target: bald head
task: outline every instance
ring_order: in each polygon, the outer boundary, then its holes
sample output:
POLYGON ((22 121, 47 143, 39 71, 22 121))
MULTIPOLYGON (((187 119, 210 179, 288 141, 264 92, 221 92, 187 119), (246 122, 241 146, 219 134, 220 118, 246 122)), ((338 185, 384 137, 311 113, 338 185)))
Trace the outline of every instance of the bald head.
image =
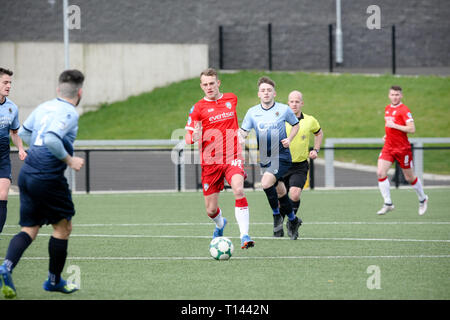
POLYGON ((302 93, 296 90, 295 90, 291 92, 288 97, 288 104, 289 106, 296 115, 298 117, 300 117, 304 103, 303 101, 303 97, 302 93))

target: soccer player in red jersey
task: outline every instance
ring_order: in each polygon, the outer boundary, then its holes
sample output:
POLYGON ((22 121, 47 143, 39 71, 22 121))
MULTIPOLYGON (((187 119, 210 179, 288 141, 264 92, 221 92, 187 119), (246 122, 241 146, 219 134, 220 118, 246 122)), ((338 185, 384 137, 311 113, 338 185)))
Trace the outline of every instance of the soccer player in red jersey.
POLYGON ((235 197, 235 217, 239 226, 241 241, 241 248, 244 249, 255 246, 248 234, 249 228, 249 214, 248 203, 244 193, 244 181, 246 174, 243 167, 244 160, 238 134, 239 127, 236 110, 237 98, 233 93, 220 93, 220 83, 216 70, 210 68, 203 71, 200 76, 200 87, 206 95, 191 108, 186 126, 185 140, 187 144, 192 144, 198 141, 201 152, 201 165, 202 169, 201 178, 207 214, 216 224, 213 237, 223 236, 223 232, 228 220, 222 216, 222 212, 218 205, 219 193, 224 187, 224 178, 228 181, 235 197))
POLYGON ((394 209, 390 194, 390 184, 387 175, 388 170, 396 159, 397 160, 403 172, 405 178, 412 186, 418 195, 419 203, 419 215, 423 215, 427 209, 428 197, 424 192, 421 182, 414 174, 412 153, 411 146, 408 140, 407 134, 415 132, 414 120, 408 107, 401 102, 402 96, 402 88, 398 86, 391 86, 389 93, 389 98, 391 102, 385 109, 385 134, 384 138, 385 142, 378 159, 378 167, 377 172, 379 188, 384 199, 384 206, 376 213, 382 215, 394 209))

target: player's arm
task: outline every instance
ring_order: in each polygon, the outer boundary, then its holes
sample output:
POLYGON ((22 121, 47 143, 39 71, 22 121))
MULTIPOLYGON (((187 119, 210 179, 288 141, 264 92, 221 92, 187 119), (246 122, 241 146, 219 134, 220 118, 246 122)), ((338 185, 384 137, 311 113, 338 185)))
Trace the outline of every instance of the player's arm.
POLYGON ((26 158, 27 154, 24 149, 22 140, 19 135, 18 133, 18 129, 16 130, 10 130, 10 133, 11 139, 13 143, 18 149, 19 159, 23 161, 26 158))
POLYGON ((323 139, 323 130, 321 129, 320 128, 318 132, 314 134, 314 149, 310 151, 309 156, 312 159, 316 159, 318 155, 318 150, 319 152, 323 139))
POLYGON ((72 156, 68 153, 64 147, 63 141, 55 133, 51 132, 47 132, 44 136, 43 140, 45 145, 54 156, 60 160, 64 162, 71 168, 77 171, 79 171, 84 164, 84 159, 76 156, 72 156))
POLYGON ((297 134, 299 130, 299 122, 296 123, 296 124, 292 126, 290 133, 288 137, 282 140, 281 141, 282 144, 284 148, 288 148, 291 142, 297 134))
POLYGON ((202 128, 201 123, 200 121, 196 121, 193 129, 190 127, 186 127, 186 129, 185 140, 186 144, 193 144, 199 140, 200 140, 202 133, 202 128))
POLYGON ((411 120, 406 122, 406 125, 400 125, 395 123, 391 120, 387 120, 385 126, 387 127, 399 130, 400 131, 407 133, 415 133, 415 126, 414 121, 411 120))

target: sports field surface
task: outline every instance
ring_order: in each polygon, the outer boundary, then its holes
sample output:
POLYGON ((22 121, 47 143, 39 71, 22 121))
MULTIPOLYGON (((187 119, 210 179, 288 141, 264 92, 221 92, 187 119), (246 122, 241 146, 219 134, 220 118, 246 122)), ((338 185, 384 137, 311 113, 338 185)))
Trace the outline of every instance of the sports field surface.
MULTIPOLYGON (((375 213, 383 204, 378 190, 316 190, 303 192, 300 215, 304 222, 300 229, 300 238, 294 242, 288 238, 276 239, 272 237, 272 215, 263 191, 247 191, 251 217, 250 233, 256 243, 255 247, 247 250, 240 249, 239 231, 234 216, 234 200, 231 192, 222 192, 219 204, 229 221, 224 233, 235 243, 234 257, 227 261, 216 261, 209 256, 208 248, 214 226, 205 215, 202 193, 158 193, 74 194, 74 200, 77 210, 63 277, 79 283, 82 289, 70 295, 44 292, 42 288, 48 269, 48 243, 51 227, 43 227, 39 236, 26 252, 13 273, 19 299, 82 299, 221 300, 349 299, 450 299, 450 189, 425 189, 430 198, 428 213, 419 217, 417 196, 412 189, 392 189, 392 196, 396 209, 382 217, 375 213)), ((7 225, 0 237, 0 256, 2 261, 10 239, 19 229, 18 224, 19 196, 9 196, 7 225)))

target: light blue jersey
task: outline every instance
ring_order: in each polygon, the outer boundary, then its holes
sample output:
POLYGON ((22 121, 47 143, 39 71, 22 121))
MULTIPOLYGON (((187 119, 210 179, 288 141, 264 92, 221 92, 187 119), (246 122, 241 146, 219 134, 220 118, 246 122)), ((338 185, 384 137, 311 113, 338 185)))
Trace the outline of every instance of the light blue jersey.
POLYGON ((60 98, 56 98, 39 105, 30 115, 23 124, 23 128, 19 133, 22 138, 30 145, 25 163, 22 170, 28 173, 33 173, 40 174, 40 178, 54 178, 56 176, 63 175, 67 165, 61 159, 68 154, 73 155, 73 144, 76 138, 78 127, 78 121, 79 117, 75 109, 75 106, 60 98), (58 139, 62 142, 60 150, 50 149, 46 144, 48 141, 58 139))
POLYGON ((264 109, 261 104, 251 107, 247 112, 242 123, 241 128, 246 131, 255 130, 257 138, 258 148, 260 152, 260 159, 261 167, 275 160, 291 162, 291 157, 290 150, 282 145, 281 140, 287 138, 285 122, 287 122, 292 125, 296 125, 299 121, 291 109, 286 105, 281 103, 275 102, 273 106, 268 109, 264 109))
POLYGON ((0 160, 9 159, 10 149, 10 130, 18 130, 20 126, 18 115, 18 107, 9 99, 5 96, 5 100, 0 106, 0 160))

